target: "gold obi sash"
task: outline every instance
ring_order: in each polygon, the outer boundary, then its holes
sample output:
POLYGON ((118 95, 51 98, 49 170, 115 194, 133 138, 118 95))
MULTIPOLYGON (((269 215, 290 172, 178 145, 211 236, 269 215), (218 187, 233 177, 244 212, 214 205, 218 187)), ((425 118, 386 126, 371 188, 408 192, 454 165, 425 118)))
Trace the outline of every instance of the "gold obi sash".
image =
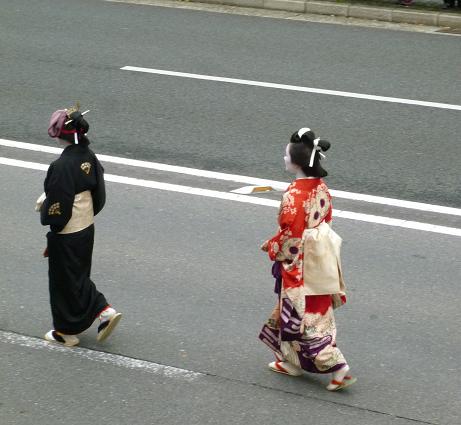
POLYGON ((72 215, 70 219, 64 228, 59 234, 65 234, 74 233, 82 230, 88 227, 94 223, 93 203, 92 199, 91 192, 88 190, 75 195, 72 211, 72 215))
POLYGON ((340 255, 340 250, 342 239, 326 222, 322 222, 318 227, 305 230, 303 236, 303 280, 306 291, 306 295, 314 295, 335 294, 344 292, 345 287, 342 275, 340 255))

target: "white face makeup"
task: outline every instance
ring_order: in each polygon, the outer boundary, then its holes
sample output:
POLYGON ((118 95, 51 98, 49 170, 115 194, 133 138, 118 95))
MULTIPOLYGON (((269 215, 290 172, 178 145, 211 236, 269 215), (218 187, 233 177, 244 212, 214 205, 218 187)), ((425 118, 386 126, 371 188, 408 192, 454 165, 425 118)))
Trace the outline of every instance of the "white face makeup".
POLYGON ((295 174, 299 171, 300 167, 297 165, 292 163, 291 161, 291 157, 289 151, 289 143, 286 147, 284 159, 285 165, 285 167, 288 172, 295 173, 295 174))

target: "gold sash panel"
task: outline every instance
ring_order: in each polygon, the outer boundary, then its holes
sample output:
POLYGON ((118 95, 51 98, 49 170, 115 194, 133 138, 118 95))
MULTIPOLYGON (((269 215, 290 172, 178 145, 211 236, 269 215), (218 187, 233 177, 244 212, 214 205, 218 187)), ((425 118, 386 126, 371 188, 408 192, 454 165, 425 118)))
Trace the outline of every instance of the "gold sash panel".
POLYGON ((90 191, 85 191, 75 195, 72 211, 72 215, 71 218, 68 222, 64 228, 59 234, 65 234, 74 233, 82 230, 88 227, 94 223, 93 203, 91 193, 90 191))

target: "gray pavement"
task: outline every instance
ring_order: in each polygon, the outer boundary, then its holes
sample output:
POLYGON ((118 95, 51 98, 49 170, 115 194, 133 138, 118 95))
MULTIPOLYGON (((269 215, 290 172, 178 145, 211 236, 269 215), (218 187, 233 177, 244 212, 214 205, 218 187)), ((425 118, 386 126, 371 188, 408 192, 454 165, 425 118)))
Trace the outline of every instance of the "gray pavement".
POLYGON ((283 170, 282 155, 287 136, 294 130, 308 124, 334 145, 328 154, 329 185, 337 189, 460 207, 459 176, 461 145, 457 143, 459 131, 459 111, 446 110, 226 84, 134 73, 119 70, 125 64, 172 70, 430 101, 460 104, 461 95, 458 71, 461 66, 459 38, 424 34, 199 12, 190 10, 100 2, 66 2, 66 7, 54 8, 53 1, 19 2, 6 3, 1 16, 2 59, 2 96, 0 132, 3 138, 45 144, 50 142, 45 132, 50 111, 78 100, 92 111, 92 137, 98 152, 280 180, 289 178, 283 170), (80 23, 77 39, 67 24, 68 15, 80 23), (53 16, 57 24, 49 25, 49 16, 53 16))
MULTIPOLYGON (((0 254, 0 425, 92 424, 97 421, 114 424, 255 424, 280 423, 409 425, 421 423, 453 425, 460 423, 460 376, 459 289, 461 239, 457 237, 337 218, 334 227, 344 238, 343 260, 350 302, 338 312, 339 343, 359 380, 349 391, 335 395, 324 391, 325 378, 312 376, 293 379, 270 372, 266 366, 272 356, 256 337, 274 302, 269 262, 257 246, 275 231, 276 208, 112 183, 108 183, 107 208, 97 217, 93 277, 98 286, 125 317, 110 340, 97 345, 94 327, 81 337, 81 346, 90 351, 45 349, 37 342, 50 327, 46 261, 41 257, 46 233, 32 207, 41 190, 45 172, 0 165, 0 216, 3 226, 0 254), (124 367, 124 363, 94 361, 102 352, 199 373, 194 381, 124 367), (29 346, 5 341, 4 335, 31 337, 29 346)), ((0 138, 53 145, 46 135, 46 124, 53 109, 79 100, 91 110, 93 146, 96 152, 285 181, 282 153, 289 132, 307 123, 334 143, 328 154, 329 186, 339 189, 459 207, 459 112, 210 83, 125 72, 118 68, 131 65, 460 104, 458 38, 435 35, 323 24, 91 1, 0 1, 0 77, 1 103, 0 138)), ((338 208, 461 228, 458 217, 335 199, 338 208)), ((104 163, 109 173, 230 192, 234 184, 104 163)), ((56 156, 0 147, 0 156, 47 164, 56 156)), ((259 195, 276 199, 280 194, 259 195)))
MULTIPOLYGON (((274 423, 287 415, 295 423, 305 421, 307 415, 317 415, 313 423, 330 423, 335 416, 343 423, 410 423, 456 424, 459 418, 459 369, 457 363, 461 342, 458 330, 459 266, 456 262, 460 248, 460 238, 337 219, 334 226, 344 238, 344 262, 349 291, 349 304, 337 314, 339 325, 339 343, 360 382, 345 394, 329 394, 323 388, 325 378, 307 376, 298 380, 271 373, 265 366, 272 356, 255 338, 273 303, 272 282, 269 272, 270 264, 258 249, 258 244, 274 231, 276 209, 108 183, 109 204, 103 214, 98 217, 93 276, 99 287, 126 316, 113 338, 101 345, 94 343, 95 328, 81 338, 82 346, 202 373, 208 377, 190 386, 163 380, 168 394, 172 384, 171 400, 164 405, 163 385, 154 386, 157 378, 106 366, 95 365, 67 356, 36 354, 27 348, 9 347, 2 351, 15 366, 0 368, 8 384, 2 388, 3 410, 10 423, 20 409, 25 424, 32 423, 37 406, 23 407, 37 396, 37 381, 46 389, 37 402, 40 407, 54 402, 65 409, 69 424, 92 420, 106 399, 105 417, 120 424, 128 423, 124 415, 136 414, 137 423, 156 423, 167 409, 170 423, 177 423, 186 415, 191 415, 191 422, 203 420, 211 423, 266 423, 268 417, 274 417, 274 423), (128 408, 120 417, 120 400, 125 400, 128 408), (25 402, 14 402, 18 393, 28 395, 25 402), (12 373, 20 374, 24 379, 9 379, 12 373), (80 407, 73 409, 68 398, 75 400, 80 407), (54 365, 55 379, 50 378, 50 365, 54 365), (87 415, 81 415, 85 404, 87 415)), ((38 337, 49 327, 46 275, 46 263, 40 256, 45 240, 32 206, 40 187, 44 172, 1 166, 1 198, 9 201, 2 206, 5 242, 0 249, 3 264, 0 325, 1 330, 38 337)))
POLYGON ((290 412, 290 423, 298 425, 309 423, 327 424, 333 421, 347 425, 409 425, 415 422, 385 414, 347 407, 342 403, 333 403, 313 399, 281 390, 246 384, 241 381, 208 376, 190 382, 172 379, 83 360, 69 350, 69 354, 65 355, 24 348, 9 344, 0 344, 0 358, 2 365, 0 376, 3 382, 13 383, 21 380, 23 384, 8 384, 8 392, 4 392, 0 406, 2 425, 27 425, 36 424, 59 425, 91 425, 97 422, 120 424, 146 425, 187 423, 192 425, 217 424, 277 423, 287 421, 286 411, 290 412))

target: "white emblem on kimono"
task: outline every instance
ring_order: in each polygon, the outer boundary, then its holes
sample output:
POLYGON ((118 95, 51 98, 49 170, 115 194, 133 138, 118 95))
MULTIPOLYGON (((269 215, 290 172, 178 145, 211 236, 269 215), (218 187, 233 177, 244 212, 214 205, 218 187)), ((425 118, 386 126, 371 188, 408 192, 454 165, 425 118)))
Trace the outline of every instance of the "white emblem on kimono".
POLYGON ((89 162, 86 162, 82 163, 80 167, 82 170, 83 171, 88 175, 89 175, 91 168, 91 164, 89 162))

